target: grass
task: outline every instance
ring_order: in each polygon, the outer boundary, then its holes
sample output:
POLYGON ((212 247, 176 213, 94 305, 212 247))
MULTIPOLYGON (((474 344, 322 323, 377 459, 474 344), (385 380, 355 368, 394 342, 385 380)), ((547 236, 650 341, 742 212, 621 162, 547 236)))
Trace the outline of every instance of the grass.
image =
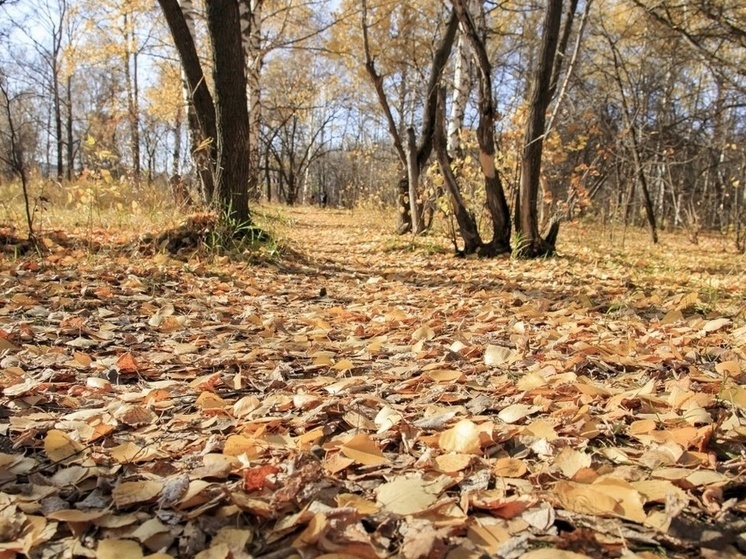
MULTIPOLYGON (((717 311, 733 317, 744 314, 742 287, 745 283, 746 256, 735 251, 732 238, 718 233, 702 232, 696 245, 690 242, 685 231, 662 231, 659 245, 652 245, 645 229, 627 228, 623 236, 621 227, 581 221, 563 225, 557 245, 559 259, 580 263, 588 272, 583 281, 603 281, 604 275, 612 274, 626 278, 629 288, 627 298, 613 299, 609 307, 609 312, 618 312, 641 296, 666 299, 682 291, 693 295, 694 303, 683 311, 706 316, 717 311)), ((98 250, 124 245, 178 226, 196 208, 176 206, 167 184, 144 185, 138 189, 126 182, 110 182, 85 179, 66 186, 36 178, 31 183, 35 228, 39 236, 64 235, 75 239, 77 244, 98 250)), ((367 206, 351 210, 297 206, 255 205, 251 208, 255 226, 270 233, 269 238, 231 244, 218 231, 206 244, 204 255, 227 253, 252 261, 282 259, 286 248, 292 247, 293 238, 308 222, 306 214, 320 212, 327 221, 353 219, 357 230, 371 232, 368 250, 372 253, 417 253, 425 257, 447 257, 453 252, 445 224, 436 222, 428 236, 394 235, 396 211, 367 206)), ((20 185, 0 183, 0 231, 23 237, 26 228, 20 185)), ((22 255, 6 251, 5 257, 17 258, 22 255)))

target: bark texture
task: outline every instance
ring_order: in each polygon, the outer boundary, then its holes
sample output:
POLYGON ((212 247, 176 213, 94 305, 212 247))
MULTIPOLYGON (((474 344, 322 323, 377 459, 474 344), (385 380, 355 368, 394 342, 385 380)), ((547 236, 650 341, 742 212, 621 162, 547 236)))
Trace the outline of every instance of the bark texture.
POLYGON ((496 113, 492 94, 491 65, 483 42, 478 35, 473 19, 468 9, 466 0, 454 0, 454 10, 474 52, 478 70, 479 83, 478 98, 479 119, 477 133, 480 155, 480 162, 485 182, 486 202, 491 216, 493 228, 493 239, 481 249, 485 257, 511 252, 510 241, 511 226, 510 221, 510 214, 500 177, 495 166, 494 160, 496 151, 494 137, 494 125, 496 113))
POLYGON ((563 0, 548 0, 543 27, 543 34, 537 63, 534 73, 529 103, 522 161, 519 192, 517 230, 519 234, 519 246, 515 248, 520 256, 533 257, 551 255, 555 248, 540 236, 538 218, 538 197, 546 119, 546 112, 552 97, 553 87, 556 83, 554 65, 559 42, 563 0))
POLYGON ((202 197, 206 203, 212 200, 214 188, 214 165, 217 155, 217 147, 216 142, 217 134, 215 108, 211 94, 207 86, 187 18, 177 0, 158 0, 166 20, 181 60, 183 73, 188 90, 187 94, 194 110, 188 110, 188 123, 192 131, 199 131, 198 137, 192 136, 192 154, 195 160, 203 187, 202 197))
POLYGON ((208 28, 213 48, 213 60, 215 91, 215 107, 217 138, 217 158, 216 173, 217 201, 221 210, 233 225, 248 225, 250 221, 248 202, 248 184, 250 176, 248 114, 244 72, 244 60, 240 29, 238 0, 208 0, 206 4, 208 28))

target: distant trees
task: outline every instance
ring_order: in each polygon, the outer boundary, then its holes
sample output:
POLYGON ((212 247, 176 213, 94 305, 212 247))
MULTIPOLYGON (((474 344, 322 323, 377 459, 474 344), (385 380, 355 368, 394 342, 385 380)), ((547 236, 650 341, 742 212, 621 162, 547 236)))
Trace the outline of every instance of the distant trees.
POLYGON ((8 37, 0 54, 0 69, 10 91, 23 92, 24 132, 20 139, 27 167, 64 185, 80 173, 131 186, 180 174, 204 202, 215 203, 238 219, 249 218, 248 201, 264 199, 292 204, 322 199, 348 208, 363 201, 396 206, 400 232, 425 232, 436 209, 454 223, 460 237, 459 251, 489 256, 515 251, 526 257, 550 254, 555 246, 558 219, 588 216, 612 224, 649 226, 653 240, 666 228, 687 228, 694 241, 703 227, 731 233, 740 249, 746 249, 746 102, 746 9, 736 0, 706 0, 684 3, 667 0, 544 0, 538 4, 476 0, 423 1, 341 0, 333 6, 322 0, 238 0, 200 3, 187 0, 159 0, 160 7, 141 0, 36 0, 0 2, 0 37, 8 37), (231 28, 210 27, 217 8, 231 28), (233 52, 237 34, 242 53, 233 52), (238 32, 232 23, 238 6, 238 32))

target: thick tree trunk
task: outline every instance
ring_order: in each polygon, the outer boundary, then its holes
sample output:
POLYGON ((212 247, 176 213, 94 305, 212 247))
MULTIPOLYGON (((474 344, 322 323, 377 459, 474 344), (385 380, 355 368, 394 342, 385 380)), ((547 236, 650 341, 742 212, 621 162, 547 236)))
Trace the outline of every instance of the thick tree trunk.
POLYGON ((526 257, 536 257, 552 254, 555 248, 540 237, 538 218, 538 197, 546 119, 546 112, 552 97, 552 81, 561 25, 563 0, 548 0, 543 27, 543 34, 533 80, 530 96, 520 178, 517 229, 520 239, 520 246, 516 247, 519 255, 526 257))
POLYGON ((207 22, 213 49, 216 127, 217 131, 217 170, 216 175, 217 201, 221 213, 234 225, 245 225, 250 223, 248 200, 248 185, 251 172, 248 149, 249 131, 247 101, 244 74, 244 60, 240 29, 239 10, 237 0, 207 0, 207 22))

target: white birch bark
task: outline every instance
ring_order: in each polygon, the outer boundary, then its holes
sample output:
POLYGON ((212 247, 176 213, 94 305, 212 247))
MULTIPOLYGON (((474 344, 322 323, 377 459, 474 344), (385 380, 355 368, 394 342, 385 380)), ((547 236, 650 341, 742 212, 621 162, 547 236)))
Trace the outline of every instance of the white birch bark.
MULTIPOLYGON (((463 31, 463 26, 459 24, 459 34, 455 56, 455 62, 451 110, 448 121, 447 140, 447 150, 449 157, 454 158, 458 156, 461 148, 462 134, 465 112, 472 86, 471 69, 471 54, 468 41, 463 31)), ((481 9, 477 0, 469 0, 467 4, 469 12, 473 16, 478 10, 481 14, 481 9)), ((483 18, 479 17, 475 22, 479 25, 483 25, 483 18)))

